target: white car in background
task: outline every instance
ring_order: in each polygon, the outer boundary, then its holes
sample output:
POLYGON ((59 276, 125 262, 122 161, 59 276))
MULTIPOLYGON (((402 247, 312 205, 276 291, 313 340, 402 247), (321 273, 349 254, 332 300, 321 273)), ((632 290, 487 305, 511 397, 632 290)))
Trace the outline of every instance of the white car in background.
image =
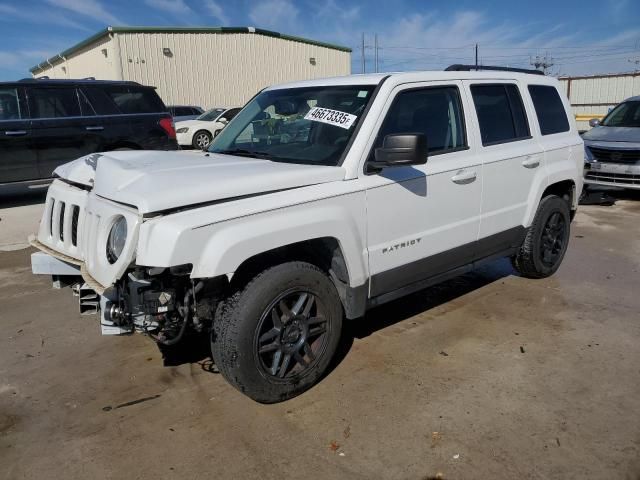
POLYGON ((176 123, 176 131, 178 144, 182 147, 191 147, 202 150, 206 150, 213 139, 241 109, 237 108, 226 109, 222 108, 213 108, 200 115, 197 119, 182 121, 176 123))

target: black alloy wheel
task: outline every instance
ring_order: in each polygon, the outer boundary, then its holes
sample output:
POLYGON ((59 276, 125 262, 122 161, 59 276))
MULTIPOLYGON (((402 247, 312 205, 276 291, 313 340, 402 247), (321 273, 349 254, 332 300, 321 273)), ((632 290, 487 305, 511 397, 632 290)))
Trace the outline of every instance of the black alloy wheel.
POLYGON ((256 360, 262 373, 273 378, 280 379, 290 377, 300 377, 313 368, 318 358, 326 348, 327 338, 327 321, 322 304, 312 292, 295 290, 282 294, 269 305, 262 316, 255 337, 256 360))

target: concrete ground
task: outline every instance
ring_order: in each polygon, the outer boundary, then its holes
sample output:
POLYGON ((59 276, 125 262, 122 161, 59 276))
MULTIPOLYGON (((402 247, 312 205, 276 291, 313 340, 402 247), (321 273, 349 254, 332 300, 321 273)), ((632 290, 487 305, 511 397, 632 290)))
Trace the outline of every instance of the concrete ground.
MULTIPOLYGON (((500 261, 482 270, 377 309, 347 328, 342 355, 332 372, 314 389, 288 402, 267 407, 250 401, 212 371, 205 344, 193 341, 182 350, 164 354, 144 336, 101 337, 96 316, 81 317, 70 291, 51 291, 48 279, 32 277, 29 268, 29 248, 0 253, 0 467, 0 479, 171 479, 200 478, 447 479, 640 479, 640 195, 611 207, 584 206, 574 221, 570 248, 560 271, 552 278, 536 281, 515 277, 507 261, 500 261)), ((30 205, 0 211, 0 244, 20 243, 6 234, 38 221, 30 205)))

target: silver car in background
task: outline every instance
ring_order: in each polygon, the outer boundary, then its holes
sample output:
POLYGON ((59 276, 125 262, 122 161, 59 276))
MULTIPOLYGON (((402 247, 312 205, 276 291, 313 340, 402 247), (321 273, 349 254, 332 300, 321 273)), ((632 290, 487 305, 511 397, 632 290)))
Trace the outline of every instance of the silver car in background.
POLYGON ((596 119, 591 119, 590 124, 593 128, 583 135, 585 147, 585 185, 599 185, 619 187, 634 189, 640 189, 640 96, 635 96, 624 101, 615 107, 601 122, 596 119))

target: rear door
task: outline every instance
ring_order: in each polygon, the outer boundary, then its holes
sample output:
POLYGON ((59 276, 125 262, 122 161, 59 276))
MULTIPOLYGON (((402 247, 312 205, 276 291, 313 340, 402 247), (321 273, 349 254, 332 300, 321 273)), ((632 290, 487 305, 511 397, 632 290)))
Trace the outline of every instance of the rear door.
POLYGON ((130 116, 122 114, 110 96, 105 91, 105 87, 98 85, 85 85, 80 90, 80 97, 86 99, 87 109, 82 102, 83 110, 83 115, 88 117, 94 115, 102 127, 101 133, 103 141, 102 150, 112 150, 118 148, 141 148, 132 139, 131 119, 130 116))
POLYGON ((530 124, 531 112, 526 109, 521 88, 516 81, 465 81, 474 105, 472 117, 480 132, 480 143, 477 150, 483 165, 483 177, 481 219, 477 257, 484 257, 506 249, 521 242, 529 205, 535 203, 530 199, 534 192, 533 184, 546 179, 543 166, 544 156, 540 144, 532 134, 530 124))
POLYGON ((41 86, 30 88, 28 95, 29 107, 32 119, 32 132, 33 144, 37 157, 39 176, 43 178, 49 178, 58 166, 90 153, 99 151, 102 143, 102 131, 104 127, 99 117, 83 117, 77 87, 65 85, 63 86, 41 86))
POLYGON ((36 156, 31 144, 31 127, 25 100, 23 87, 0 87, 0 184, 37 179, 38 175, 36 156))
POLYGON ((158 150, 176 147, 175 134, 171 140, 168 134, 160 125, 160 119, 169 118, 166 107, 153 88, 134 85, 112 85, 103 87, 105 92, 115 104, 119 111, 126 115, 130 126, 130 141, 141 148, 158 150))

